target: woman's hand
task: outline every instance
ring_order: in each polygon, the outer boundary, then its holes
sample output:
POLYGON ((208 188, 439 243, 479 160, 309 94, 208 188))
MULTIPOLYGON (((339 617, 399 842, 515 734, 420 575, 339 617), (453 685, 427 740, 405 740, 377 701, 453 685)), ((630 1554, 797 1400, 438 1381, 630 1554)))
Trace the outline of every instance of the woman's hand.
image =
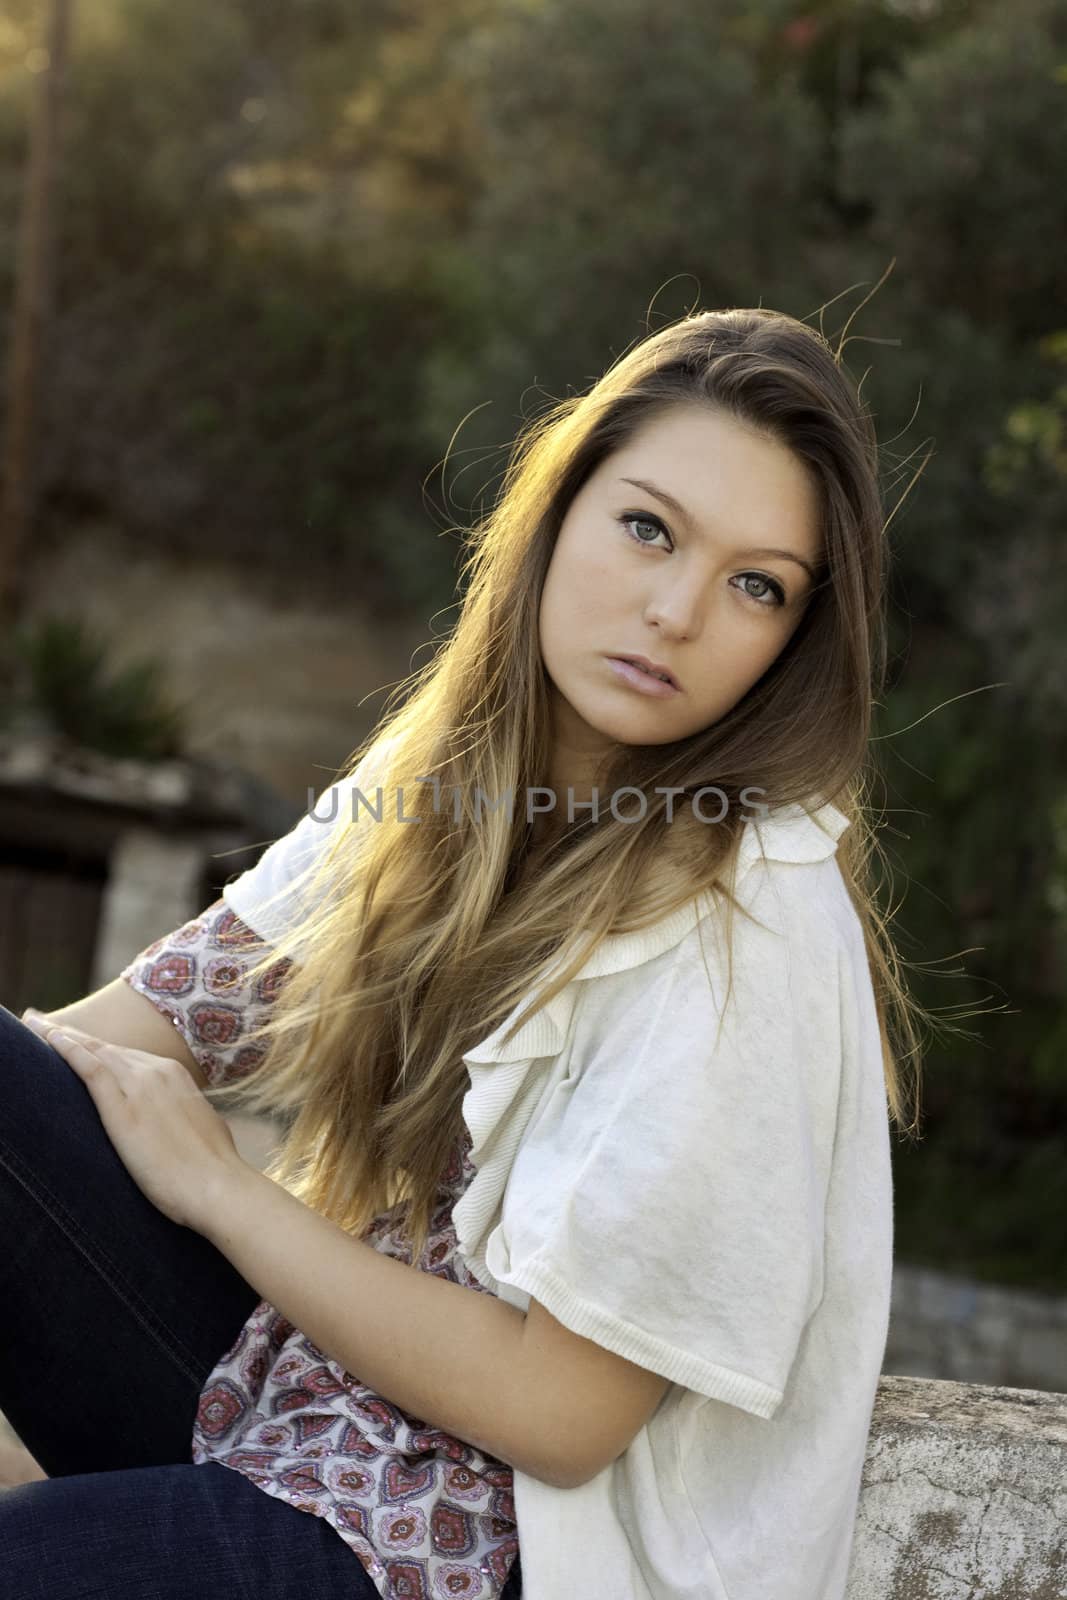
POLYGON ((226 1122, 206 1100, 181 1062, 135 1048, 114 1045, 64 1023, 62 1027, 28 1010, 21 1020, 54 1048, 82 1080, 93 1099, 109 1139, 133 1179, 149 1200, 170 1219, 203 1234, 214 1214, 214 1196, 236 1173, 254 1171, 239 1153, 226 1122))

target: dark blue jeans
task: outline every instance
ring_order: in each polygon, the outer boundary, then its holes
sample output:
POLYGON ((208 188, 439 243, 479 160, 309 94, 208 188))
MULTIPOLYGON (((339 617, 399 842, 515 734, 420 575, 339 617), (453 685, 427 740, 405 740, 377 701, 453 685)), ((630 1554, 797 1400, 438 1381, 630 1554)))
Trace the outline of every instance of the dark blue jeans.
MULTIPOLYGON (((59 1054, 0 1005, 0 1407, 49 1478, 0 1492, 0 1590, 5 1600, 372 1600, 379 1593, 355 1553, 324 1518, 295 1509, 227 1466, 191 1462, 191 1438, 200 1392, 219 1356, 231 1346, 260 1296, 207 1239, 165 1217, 138 1189, 110 1143, 88 1090, 59 1054)), ((516 1560, 501 1600, 521 1596, 521 1571, 516 1560)))

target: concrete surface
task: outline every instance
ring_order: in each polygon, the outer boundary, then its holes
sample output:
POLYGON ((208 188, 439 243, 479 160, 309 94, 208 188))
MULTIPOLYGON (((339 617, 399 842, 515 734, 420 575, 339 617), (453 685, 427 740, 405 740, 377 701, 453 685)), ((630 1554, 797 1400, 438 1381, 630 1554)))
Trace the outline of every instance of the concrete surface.
POLYGON ((1067 1600, 1067 1394, 884 1375, 880 1382, 866 1457, 847 1596, 849 1600, 1067 1600))

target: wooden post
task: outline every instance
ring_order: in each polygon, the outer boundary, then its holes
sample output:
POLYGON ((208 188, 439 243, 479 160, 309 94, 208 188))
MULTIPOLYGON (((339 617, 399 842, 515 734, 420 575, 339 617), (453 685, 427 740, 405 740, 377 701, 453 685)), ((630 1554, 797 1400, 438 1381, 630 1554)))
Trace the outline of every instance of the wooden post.
POLYGON ((7 410, 0 495, 0 640, 7 636, 19 609, 21 561, 35 507, 35 451, 41 358, 51 311, 53 252, 53 195, 59 152, 59 129, 73 0, 48 0, 44 45, 48 60, 38 75, 19 228, 7 379, 7 410))

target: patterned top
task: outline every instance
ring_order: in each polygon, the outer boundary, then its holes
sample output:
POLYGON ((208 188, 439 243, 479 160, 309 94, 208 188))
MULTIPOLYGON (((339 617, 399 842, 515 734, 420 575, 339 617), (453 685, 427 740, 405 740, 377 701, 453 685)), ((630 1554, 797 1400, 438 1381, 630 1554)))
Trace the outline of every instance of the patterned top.
MULTIPOLYGON (((328 1520, 359 1558, 381 1596, 396 1600, 497 1600, 513 1566, 519 1574, 512 1467, 402 1411, 330 1359, 268 1302, 261 1299, 230 1349, 222 1354, 202 1390, 192 1438, 193 1462, 215 1461, 240 1472, 273 1496, 328 1520)), ((246 1030, 264 1021, 291 964, 281 959, 255 983, 245 973, 264 948, 259 937, 221 898, 191 921, 148 946, 120 974, 176 1025, 213 1087, 236 1083, 262 1058, 267 1045, 242 1043, 246 1030)), ((470 1134, 465 1130, 442 1177, 428 1241, 415 1266, 482 1292, 491 1292, 469 1272, 458 1250, 451 1209, 473 1178, 470 1134)), ((383 1213, 361 1236, 377 1250, 411 1264, 410 1245, 392 1213, 383 1213)))

